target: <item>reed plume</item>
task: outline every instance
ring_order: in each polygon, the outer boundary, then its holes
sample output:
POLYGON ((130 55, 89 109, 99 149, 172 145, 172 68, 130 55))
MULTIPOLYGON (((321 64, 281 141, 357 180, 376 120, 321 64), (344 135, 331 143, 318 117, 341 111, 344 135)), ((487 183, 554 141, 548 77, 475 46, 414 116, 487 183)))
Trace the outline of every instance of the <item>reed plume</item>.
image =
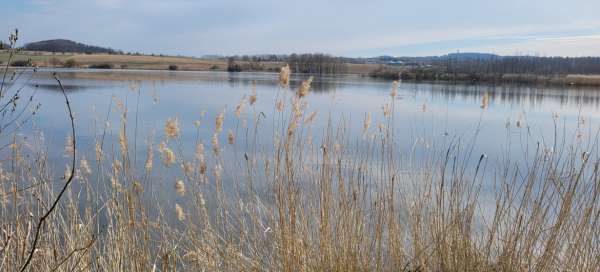
POLYGON ((154 153, 153 147, 152 144, 149 144, 147 150, 147 156, 145 164, 145 168, 146 172, 151 172, 153 167, 154 153))
POLYGON ((399 83, 398 81, 393 81, 392 86, 392 88, 390 94, 391 97, 394 98, 397 96, 397 91, 399 83))
POLYGON ((179 194, 180 196, 184 196, 186 192, 185 184, 184 184, 183 180, 177 180, 175 183, 174 187, 178 195, 179 194))
POLYGON ((169 118, 165 124, 164 128, 164 132, 167 137, 173 139, 173 138, 177 138, 180 134, 180 130, 178 120, 177 118, 169 118))
POLYGON ((186 215, 182 207, 177 203, 176 205, 175 203, 175 212, 176 216, 179 221, 185 221, 186 219, 186 215))
POLYGON ((221 132, 223 128, 224 116, 225 113, 223 109, 218 115, 215 120, 215 131, 216 133, 220 133, 221 132))
POLYGON ((168 167, 175 163, 176 159, 175 153, 167 146, 165 142, 161 142, 159 145, 159 152, 161 155, 163 162, 164 165, 168 167))
POLYGON ((232 145, 235 143, 235 136, 232 130, 230 129, 228 132, 227 139, 228 137, 228 142, 231 146, 232 145))
POLYGON ((367 113, 364 119, 363 124, 363 134, 366 134, 368 131, 371 125, 372 121, 372 116, 370 112, 368 113, 367 113))
POLYGON ((485 92, 482 99, 481 106, 482 109, 487 109, 489 105, 489 96, 488 92, 485 92))
POLYGON ((297 96, 300 98, 307 96, 310 90, 312 81, 313 81, 313 77, 311 75, 308 79, 302 82, 297 91, 297 96))
POLYGON ((287 66, 282 67, 280 71, 279 78, 279 84, 283 86, 288 86, 289 84, 291 71, 289 65, 285 65, 287 66))
POLYGON ((251 106, 255 104, 257 100, 256 84, 253 80, 252 87, 252 91, 250 96, 249 97, 249 103, 251 106))
POLYGON ((74 148, 71 134, 67 135, 65 142, 64 155, 66 157, 72 156, 74 148))

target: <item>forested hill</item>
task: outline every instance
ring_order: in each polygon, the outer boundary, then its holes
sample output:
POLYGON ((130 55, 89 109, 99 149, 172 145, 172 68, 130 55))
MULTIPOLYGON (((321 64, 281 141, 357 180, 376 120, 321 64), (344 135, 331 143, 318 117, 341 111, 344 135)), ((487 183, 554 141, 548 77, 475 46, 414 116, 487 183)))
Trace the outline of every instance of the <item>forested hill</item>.
POLYGON ((52 40, 48 40, 29 43, 24 46, 23 49, 29 51, 61 52, 80 53, 115 53, 115 50, 108 48, 101 47, 88 45, 64 39, 56 39, 52 40))

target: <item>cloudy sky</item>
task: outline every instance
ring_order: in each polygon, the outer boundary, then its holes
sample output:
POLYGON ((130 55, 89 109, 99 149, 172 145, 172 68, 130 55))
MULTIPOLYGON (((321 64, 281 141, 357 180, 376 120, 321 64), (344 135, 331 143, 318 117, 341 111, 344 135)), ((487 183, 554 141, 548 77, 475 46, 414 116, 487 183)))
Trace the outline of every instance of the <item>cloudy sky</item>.
POLYGON ((586 0, 436 0, 331 0, 279 1, 271 0, 8 0, 0 0, 0 33, 7 36, 11 29, 18 28, 21 34, 20 43, 49 39, 62 38, 129 51, 200 56, 208 54, 251 54, 305 52, 321 52, 346 56, 374 56, 379 55, 416 56, 445 54, 451 52, 488 52, 506 55, 579 56, 600 56, 600 1, 586 0))

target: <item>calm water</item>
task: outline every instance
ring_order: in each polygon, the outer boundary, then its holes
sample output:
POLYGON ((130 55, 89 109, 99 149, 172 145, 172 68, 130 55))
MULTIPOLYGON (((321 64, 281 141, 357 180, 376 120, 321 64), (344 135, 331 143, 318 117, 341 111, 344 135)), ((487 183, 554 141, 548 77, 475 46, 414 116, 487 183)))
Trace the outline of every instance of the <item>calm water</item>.
MULTIPOLYGON (((600 96, 598 90, 590 89, 515 86, 455 85, 417 83, 401 83, 395 105, 396 110, 395 121, 396 135, 400 153, 415 150, 440 149, 457 140, 473 148, 474 157, 484 154, 496 160, 507 156, 515 160, 523 160, 523 150, 539 142, 549 145, 554 141, 555 124, 568 141, 593 141, 600 115, 600 96), (489 104, 486 110, 481 108, 483 96, 487 93, 489 104)), ((289 89, 281 89, 277 84, 278 74, 264 73, 180 72, 104 71, 75 71, 57 70, 71 100, 76 117, 79 149, 88 158, 93 158, 94 142, 108 120, 112 126, 106 140, 114 141, 118 135, 120 119, 115 100, 121 101, 128 110, 128 134, 132 140, 137 118, 138 142, 129 145, 136 146, 139 154, 138 164, 143 165, 147 141, 159 142, 163 137, 162 127, 168 118, 177 117, 182 127, 182 147, 189 147, 191 153, 199 131, 200 139, 209 142, 214 130, 214 118, 222 109, 226 109, 225 129, 239 127, 239 123, 233 116, 236 105, 244 95, 249 95, 254 85, 258 98, 255 108, 246 107, 247 116, 254 113, 263 116, 259 139, 266 141, 272 139, 273 130, 271 122, 277 97, 290 96, 306 75, 294 75, 289 89), (194 121, 203 119, 199 130, 194 126, 194 121)), ((315 77, 308 100, 310 111, 318 111, 315 127, 316 136, 325 128, 329 117, 337 124, 345 124, 352 137, 360 138, 364 115, 369 112, 373 115, 373 132, 381 120, 383 104, 390 103, 391 82, 356 76, 315 77)), ((33 129, 42 131, 52 161, 63 167, 67 161, 62 154, 66 137, 70 130, 63 98, 49 72, 41 70, 27 82, 24 91, 28 93, 36 92, 34 100, 42 104, 41 110, 23 134, 31 133, 33 129)), ((226 143, 225 134, 221 142, 226 143)))

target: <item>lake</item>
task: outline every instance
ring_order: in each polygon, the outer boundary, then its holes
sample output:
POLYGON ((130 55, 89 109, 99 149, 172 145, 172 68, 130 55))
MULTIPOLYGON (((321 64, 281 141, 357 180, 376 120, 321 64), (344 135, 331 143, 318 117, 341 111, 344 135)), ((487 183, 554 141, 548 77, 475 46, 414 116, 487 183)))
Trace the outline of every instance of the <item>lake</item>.
MULTIPOLYGON (((395 101, 394 136, 401 153, 422 149, 439 149, 453 142, 468 143, 477 158, 482 153, 491 158, 501 158, 508 155, 517 160, 523 157, 524 146, 541 143, 552 147, 556 132, 560 139, 568 142, 593 140, 600 113, 600 95, 596 89, 507 85, 498 86, 430 83, 400 83, 395 101), (483 99, 487 96, 487 108, 482 108, 483 99)), ((293 75, 288 89, 278 86, 278 74, 268 73, 179 72, 153 71, 60 70, 56 70, 69 96, 76 116, 77 134, 80 150, 90 159, 94 143, 108 121, 110 125, 107 140, 117 140, 121 116, 116 110, 118 102, 127 109, 128 133, 133 140, 134 126, 137 118, 137 151, 143 154, 146 149, 145 141, 158 142, 162 136, 162 129, 168 118, 177 118, 182 129, 181 146, 189 146, 199 138, 209 143, 214 130, 214 120, 221 110, 226 110, 225 131, 243 125, 232 115, 242 96, 248 97, 255 89, 257 100, 253 107, 246 107, 247 120, 260 113, 262 119, 260 140, 273 140, 273 117, 276 113, 275 106, 277 99, 288 101, 306 75, 293 75), (195 120, 202 120, 202 124, 197 130, 195 120)), ((313 126, 315 133, 324 130, 330 118, 337 125, 342 124, 353 138, 361 138, 365 114, 372 113, 372 130, 376 131, 382 116, 382 105, 391 103, 392 82, 357 76, 324 76, 314 78, 308 100, 308 112, 318 112, 313 126)), ((36 92, 34 101, 41 103, 40 111, 30 126, 42 132, 50 154, 57 160, 65 160, 61 153, 70 130, 63 98, 50 71, 41 70, 28 81, 24 91, 28 93, 36 92)))

